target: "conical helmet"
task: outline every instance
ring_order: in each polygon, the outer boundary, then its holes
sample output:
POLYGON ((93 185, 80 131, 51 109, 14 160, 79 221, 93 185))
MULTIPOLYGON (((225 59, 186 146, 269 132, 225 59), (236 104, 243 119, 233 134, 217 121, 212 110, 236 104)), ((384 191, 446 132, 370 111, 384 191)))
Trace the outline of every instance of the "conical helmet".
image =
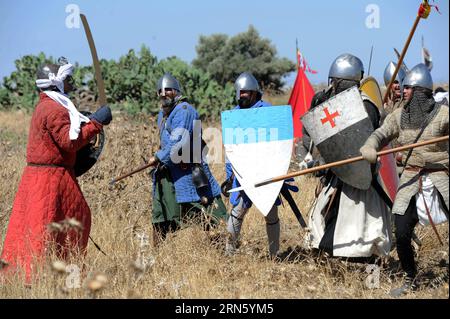
POLYGON ((235 82, 236 94, 236 99, 239 100, 240 98, 240 91, 243 90, 251 91, 255 91, 262 94, 262 92, 259 85, 257 80, 256 79, 252 74, 248 72, 244 72, 239 76, 235 82))
POLYGON ((355 81, 359 82, 363 78, 364 72, 364 67, 362 61, 357 57, 351 54, 346 53, 337 57, 330 67, 329 74, 329 78, 336 78, 355 81))
POLYGON ((157 91, 158 95, 165 96, 165 89, 173 89, 177 91, 179 93, 181 93, 181 88, 179 83, 177 79, 170 73, 166 73, 158 80, 157 91))
POLYGON ((426 88, 432 90, 433 90, 433 82, 431 74, 429 70, 424 63, 420 63, 410 70, 403 81, 403 86, 418 87, 426 88))

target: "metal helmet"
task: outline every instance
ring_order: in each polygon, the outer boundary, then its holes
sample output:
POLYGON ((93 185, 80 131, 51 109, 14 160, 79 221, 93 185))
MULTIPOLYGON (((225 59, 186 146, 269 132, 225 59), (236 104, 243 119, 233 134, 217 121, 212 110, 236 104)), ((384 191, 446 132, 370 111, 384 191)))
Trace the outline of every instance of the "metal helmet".
MULTIPOLYGON (((397 64, 391 61, 392 62, 389 62, 385 69, 384 74, 384 80, 386 87, 389 84, 397 66, 397 64)), ((399 68, 399 70, 395 79, 396 80, 398 81, 402 90, 402 83, 403 81, 406 76, 406 72, 403 66, 399 68)))
POLYGON ((240 98, 240 91, 243 90, 251 91, 255 91, 261 94, 262 94, 262 92, 259 85, 257 80, 256 79, 252 74, 248 72, 244 72, 239 76, 235 82, 236 94, 236 99, 239 100, 240 98))
POLYGON ((37 71, 37 78, 40 79, 48 79, 49 77, 49 73, 54 73, 52 74, 57 75, 60 66, 68 64, 68 59, 62 56, 58 58, 57 63, 58 64, 48 63, 44 64, 39 67, 37 71))
POLYGON ((63 56, 59 57, 57 61, 59 66, 65 65, 69 63, 67 58, 63 56))
POLYGON ((433 82, 432 77, 429 70, 425 64, 421 63, 420 63, 410 70, 408 74, 406 76, 403 81, 403 87, 407 86, 416 87, 420 87, 428 89, 433 90, 433 82))
POLYGON ((364 72, 364 67, 362 61, 357 57, 351 54, 346 53, 338 56, 332 64, 329 71, 329 78, 336 78, 355 81, 359 82, 363 78, 364 72))
POLYGON ((169 88, 175 90, 179 93, 181 93, 181 89, 180 85, 178 81, 173 75, 169 73, 165 73, 159 80, 158 82, 157 89, 157 93, 162 96, 165 96, 165 89, 169 88))
POLYGON ((47 63, 40 66, 37 71, 37 79, 49 79, 49 74, 52 73, 55 75, 58 73, 58 70, 60 66, 55 64, 49 63, 47 63))

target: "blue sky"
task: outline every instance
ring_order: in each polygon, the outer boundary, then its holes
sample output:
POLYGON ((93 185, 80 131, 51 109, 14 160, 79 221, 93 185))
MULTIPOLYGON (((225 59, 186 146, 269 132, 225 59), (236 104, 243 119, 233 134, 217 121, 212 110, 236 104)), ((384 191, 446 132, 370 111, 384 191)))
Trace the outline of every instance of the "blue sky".
MULTIPOLYGON (((69 1, 43 0, 39 1, 25 0, 0 0, 0 79, 14 70, 14 60, 26 54, 36 54, 42 51, 55 57, 63 55, 84 65, 91 64, 90 54, 83 28, 67 28, 66 19, 69 14, 65 11, 68 4, 76 4, 89 20, 100 58, 115 59, 124 54, 131 48, 138 49, 145 43, 159 59, 175 55, 188 62, 195 58, 199 35, 207 35, 215 33, 224 33, 231 36, 247 30, 250 24, 254 25, 262 37, 269 38, 276 47, 280 56, 295 60, 295 39, 299 38, 299 44, 311 67, 320 73, 308 76, 313 83, 326 82, 330 64, 340 53, 349 52, 361 57, 368 71, 370 48, 374 46, 371 74, 380 80, 387 62, 396 58, 393 47, 401 51, 414 21, 421 0, 342 0, 338 1, 318 0, 314 1, 270 0, 247 1, 243 0, 192 1, 94 0, 73 0, 69 1), (379 10, 379 27, 368 28, 365 21, 373 12, 365 12, 369 5, 376 5, 379 10)), ((405 60, 410 68, 421 61, 421 37, 424 36, 426 45, 433 57, 434 67, 432 74, 435 82, 449 82, 449 5, 447 0, 436 0, 442 15, 433 10, 428 20, 421 20, 405 60)), ((287 84, 292 85, 294 74, 287 78, 287 84)))

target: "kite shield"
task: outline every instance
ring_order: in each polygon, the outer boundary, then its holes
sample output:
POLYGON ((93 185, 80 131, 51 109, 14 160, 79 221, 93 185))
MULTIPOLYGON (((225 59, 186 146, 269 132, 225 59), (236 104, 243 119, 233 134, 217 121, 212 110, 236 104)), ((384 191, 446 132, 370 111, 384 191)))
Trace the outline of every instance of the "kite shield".
MULTIPOLYGON (((361 95, 359 91, 355 86, 329 99, 311 110, 302 117, 302 123, 312 139, 326 163, 330 163, 358 156, 360 156, 360 148, 374 131, 371 122, 365 109, 361 95)), ((366 161, 360 161, 354 163, 338 167, 331 168, 334 174, 338 176, 343 182, 359 189, 366 190, 370 187, 372 180, 372 176, 370 164, 366 161)))
MULTIPOLYGON (((381 180, 381 184, 384 190, 389 196, 392 202, 394 201, 399 183, 399 179, 397 171, 397 166, 394 154, 389 154, 381 157, 380 160, 381 166, 379 170, 379 175, 381 180)), ((384 108, 383 107, 381 91, 377 82, 373 77, 367 77, 361 81, 360 89, 374 102, 380 111, 384 108)), ((390 144, 382 150, 387 150, 392 148, 390 144)))
POLYGON ((292 153, 293 137, 292 108, 288 105, 282 106, 264 107, 226 111, 221 114, 223 140, 227 160, 231 163, 234 174, 248 197, 264 216, 267 216, 280 192, 283 181, 257 188, 254 186, 258 181, 286 174, 289 168, 292 153))

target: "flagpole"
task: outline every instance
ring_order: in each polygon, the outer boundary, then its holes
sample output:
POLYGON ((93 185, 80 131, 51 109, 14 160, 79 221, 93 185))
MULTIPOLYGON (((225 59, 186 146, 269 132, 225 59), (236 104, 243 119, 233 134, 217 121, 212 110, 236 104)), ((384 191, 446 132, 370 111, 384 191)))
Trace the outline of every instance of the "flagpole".
POLYGON ((424 38, 422 34, 421 41, 421 50, 422 60, 425 65, 426 65, 426 62, 424 48, 424 38))
POLYGON ((304 78, 302 76, 301 82, 302 80, 302 85, 303 95, 304 105, 307 111, 307 106, 308 108, 306 101, 306 95, 304 82, 304 78))
MULTIPOLYGON (((302 81, 301 83, 303 94, 303 96, 304 106, 307 107, 306 102, 306 95, 304 81, 303 76, 301 80, 302 81)), ((299 48, 298 47, 298 38, 296 43, 297 49, 297 56, 300 56, 299 48)), ((297 72, 299 72, 300 66, 300 60, 298 57, 297 62, 298 60, 298 68, 297 72)), ((305 70, 302 71, 305 72, 305 70)))

